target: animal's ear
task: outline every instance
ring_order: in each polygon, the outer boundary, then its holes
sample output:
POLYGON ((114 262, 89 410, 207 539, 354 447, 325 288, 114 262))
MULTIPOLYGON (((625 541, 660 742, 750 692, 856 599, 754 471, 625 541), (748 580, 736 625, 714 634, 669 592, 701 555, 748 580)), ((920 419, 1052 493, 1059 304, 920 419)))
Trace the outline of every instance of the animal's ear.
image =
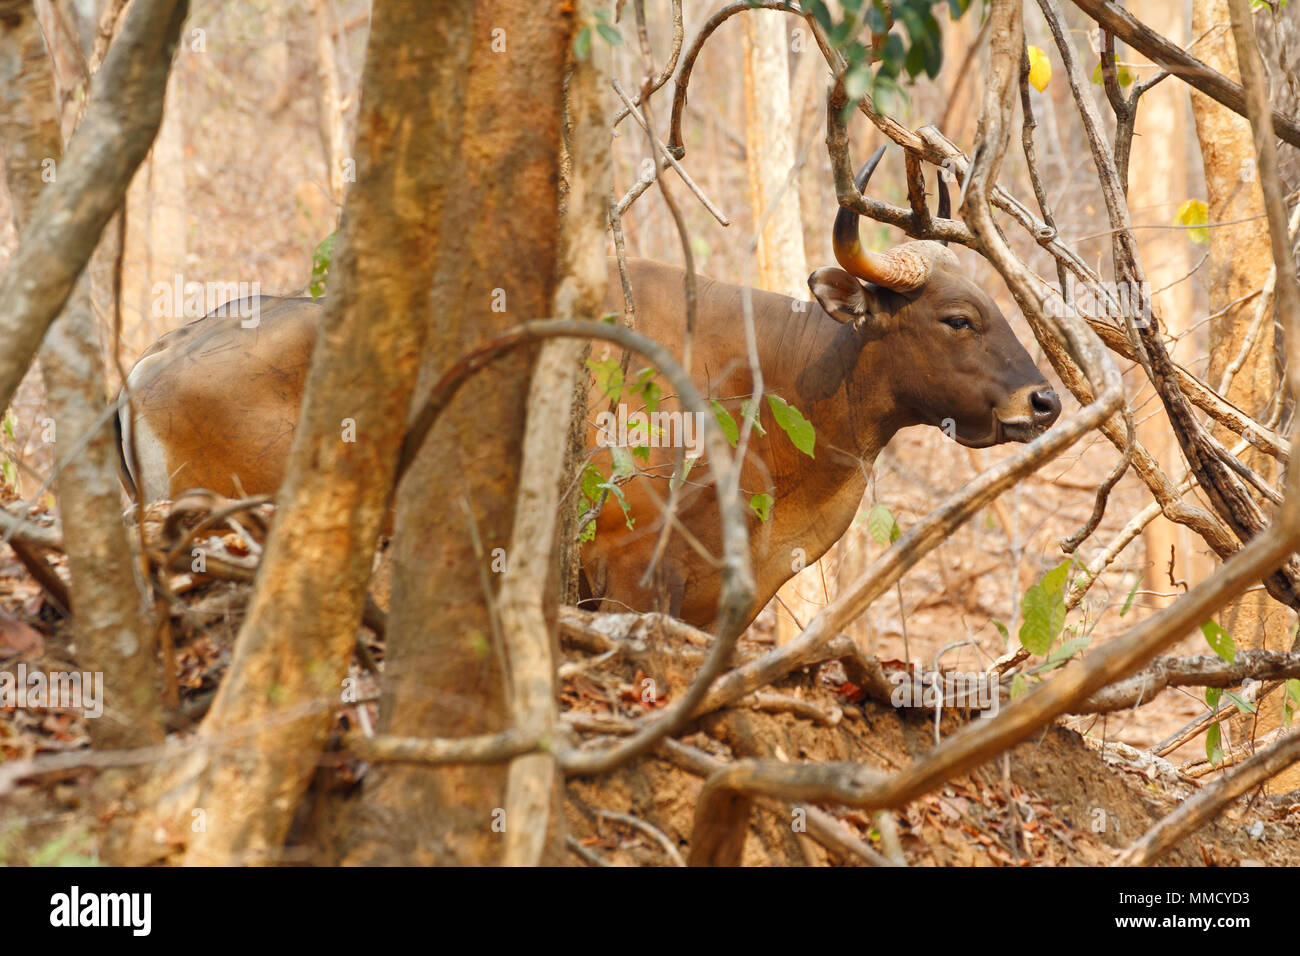
POLYGON ((809 277, 808 282, 812 294, 827 313, 838 321, 862 329, 872 322, 872 312, 876 305, 868 295, 861 282, 846 271, 835 267, 824 267, 814 271, 809 277))

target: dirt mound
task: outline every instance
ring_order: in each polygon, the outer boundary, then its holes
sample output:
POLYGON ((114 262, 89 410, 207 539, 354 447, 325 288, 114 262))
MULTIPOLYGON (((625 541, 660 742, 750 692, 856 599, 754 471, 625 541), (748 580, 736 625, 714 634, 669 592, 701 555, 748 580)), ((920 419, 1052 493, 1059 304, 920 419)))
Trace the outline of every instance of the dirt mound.
MULTIPOLYGON (((1165 775, 1136 769, 1114 746, 1092 741, 1065 727, 1053 726, 970 774, 951 781, 889 817, 908 865, 1104 865, 1201 785, 1173 770, 1165 775)), ((868 699, 852 704, 837 693, 833 664, 791 675, 749 706, 736 706, 703 717, 679 738, 684 745, 715 759, 764 758, 792 761, 857 761, 881 771, 898 770, 934 746, 934 714, 892 709, 868 699)), ((668 865, 676 862, 666 843, 682 858, 687 854, 696 802, 704 782, 698 768, 677 749, 638 760, 603 778, 571 780, 568 785, 568 824, 578 843, 614 865, 668 865)), ((1300 802, 1243 798, 1215 822, 1179 844, 1162 862, 1174 865, 1290 864, 1300 849, 1300 802)), ((828 840, 814 837, 807 807, 763 801, 752 815, 743 858, 744 865, 839 865, 865 862, 851 851, 827 850, 828 840)), ((820 808, 844 836, 887 855, 889 823, 862 811, 827 806, 820 808)), ((629 690, 646 680, 643 671, 617 668, 600 675, 584 672, 583 682, 610 686, 621 693, 608 712, 628 716, 645 706, 629 700, 629 690)), ((968 718, 952 710, 941 717, 939 735, 949 735, 968 718)), ((581 691, 568 681, 568 695, 581 691)))
MULTIPOLYGON (((751 817, 742 860, 746 865, 842 865, 901 858, 911 865, 1103 865, 1210 778, 1191 779, 1168 763, 1101 736, 1101 722, 1086 737, 1063 726, 1050 727, 970 774, 953 780, 897 811, 879 815, 832 805, 806 806, 761 799, 751 817)), ((573 860, 620 865, 678 865, 688 854, 696 803, 706 777, 727 761, 752 757, 793 762, 853 761, 885 773, 905 767, 973 717, 949 708, 936 724, 932 710, 899 710, 866 696, 846 679, 845 667, 835 661, 804 669, 699 719, 654 752, 607 775, 568 781, 566 811, 573 860)), ((697 631, 668 629, 638 643, 621 634, 593 643, 567 633, 559 672, 564 720, 582 746, 625 733, 683 693, 706 649, 697 631)), ((226 668, 251 585, 194 572, 172 575, 171 663, 176 701, 170 729, 181 739, 192 733, 226 668)), ((0 863, 64 862, 95 858, 98 837, 93 828, 97 771, 73 767, 26 780, 0 799, 5 823, 0 832, 0 863)), ((1287 864, 1300 856, 1300 802, 1247 796, 1163 859, 1179 865, 1287 864)), ((11 554, 0 565, 0 670, 75 668, 76 647, 70 630, 11 554)), ((88 746, 85 720, 77 714, 34 707, 0 707, 0 757, 9 760, 80 750, 88 746)), ((339 709, 339 730, 376 727, 383 652, 380 642, 362 640, 354 664, 360 702, 339 709)), ((332 759, 324 789, 351 789, 364 780, 364 764, 332 759)), ((772 649, 770 636, 753 630, 737 644, 736 661, 750 660, 772 649)), ((251 550, 238 532, 222 531, 209 543, 233 562, 251 550)), ((162 515, 146 515, 149 539, 162 532, 162 515)))

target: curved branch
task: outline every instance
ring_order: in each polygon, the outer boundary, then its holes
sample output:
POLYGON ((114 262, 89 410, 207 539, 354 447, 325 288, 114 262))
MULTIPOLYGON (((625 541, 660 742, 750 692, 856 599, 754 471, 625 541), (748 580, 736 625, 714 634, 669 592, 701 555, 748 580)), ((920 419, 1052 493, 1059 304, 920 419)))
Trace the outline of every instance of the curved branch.
POLYGON ((59 314, 90 257, 106 224, 121 204, 129 182, 152 145, 160 123, 171 54, 189 5, 183 0, 147 0, 134 4, 94 83, 84 121, 67 149, 56 181, 43 190, 17 250, 0 276, 0 397, 0 408, 7 407, 51 323, 59 314))
MULTIPOLYGON (((1248 116, 1246 96, 1242 86, 1230 80, 1164 37, 1152 30, 1110 0, 1073 0, 1074 4, 1094 20, 1105 30, 1113 34, 1172 74, 1241 116, 1248 116)), ((1300 126, 1280 111, 1274 110, 1270 113, 1274 134, 1291 145, 1300 146, 1300 126)))
POLYGON ((695 62, 705 42, 720 25, 731 17, 748 10, 765 9, 802 15, 800 8, 790 0, 736 0, 716 11, 702 26, 682 60, 680 71, 675 83, 670 125, 670 134, 667 148, 678 160, 684 156, 685 150, 681 129, 682 116, 687 98, 687 89, 695 62))
POLYGON ((1232 773, 1224 776, 1181 804, 1175 811, 1164 817, 1142 837, 1132 844, 1112 862, 1117 866, 1137 866, 1151 864, 1185 837, 1216 817, 1229 802, 1246 793, 1300 760, 1300 734, 1292 733, 1243 763, 1232 773))
POLYGON ((659 344, 623 326, 573 319, 547 319, 527 322, 462 357, 438 380, 408 428, 399 457, 393 493, 440 415, 462 386, 476 372, 519 346, 558 336, 605 340, 642 355, 669 381, 684 407, 701 417, 707 454, 717 493, 723 543, 722 586, 713 626, 716 636, 707 658, 686 693, 662 711, 660 716, 626 740, 598 752, 570 754, 563 764, 569 774, 603 773, 647 751, 689 719, 729 659, 754 597, 745 508, 736 492, 738 470, 726 440, 695 385, 670 352, 659 344))
POLYGON ((682 0, 672 0, 673 35, 671 52, 669 58, 660 74, 652 81, 645 93, 639 92, 630 104, 626 104, 615 116, 611 123, 611 127, 616 129, 623 119, 627 117, 635 106, 640 106, 644 97, 648 97, 662 87, 672 75, 675 70, 683 44, 684 35, 682 11, 682 0))
MULTIPOLYGON (((1127 319, 1141 364, 1161 399, 1178 442, 1215 511, 1243 542, 1260 534, 1265 525, 1263 514, 1234 469, 1228 466, 1216 450, 1208 432, 1192 412, 1180 388, 1176 369, 1161 338, 1157 319, 1140 323, 1127 319)), ((1057 0, 1038 0, 1063 62, 1093 156, 1113 232, 1113 257, 1117 279, 1141 295, 1140 314, 1147 315, 1150 304, 1144 273, 1139 261, 1129 213, 1112 152, 1102 135, 1100 113, 1086 88, 1086 80, 1072 41, 1063 25, 1057 0)), ((1264 581, 1273 598, 1292 607, 1300 607, 1300 563, 1293 559, 1285 562, 1264 581)))
POLYGON ((1089 698, 1080 705, 1079 713, 1103 713, 1130 708, 1152 700, 1165 688, 1181 686, 1212 687, 1233 687, 1249 679, 1274 680, 1300 677, 1300 654, 1265 650, 1238 651, 1231 663, 1213 655, 1156 658, 1146 669, 1108 687, 1089 698))

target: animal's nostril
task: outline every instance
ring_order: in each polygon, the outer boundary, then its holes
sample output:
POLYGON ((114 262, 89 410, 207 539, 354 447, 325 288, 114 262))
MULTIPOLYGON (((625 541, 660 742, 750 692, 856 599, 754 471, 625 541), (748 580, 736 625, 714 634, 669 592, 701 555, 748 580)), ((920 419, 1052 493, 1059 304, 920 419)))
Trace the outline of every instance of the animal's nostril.
POLYGON ((1034 418, 1039 422, 1052 423, 1058 416, 1061 409, 1060 401, 1055 391, 1049 388, 1035 390, 1030 397, 1034 418))

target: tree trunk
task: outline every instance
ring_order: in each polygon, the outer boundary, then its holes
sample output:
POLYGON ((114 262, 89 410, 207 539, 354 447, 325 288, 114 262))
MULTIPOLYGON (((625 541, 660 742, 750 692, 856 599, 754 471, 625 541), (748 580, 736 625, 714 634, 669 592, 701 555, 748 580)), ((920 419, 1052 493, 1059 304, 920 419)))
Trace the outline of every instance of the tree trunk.
MULTIPOLYGON (((125 349, 128 359, 143 352, 157 337, 198 317, 155 312, 155 302, 160 298, 155 289, 156 283, 165 283, 168 289, 178 280, 211 278, 185 276, 186 254, 184 131, 185 112, 176 107, 180 76, 174 73, 169 83, 167 101, 169 105, 150 155, 132 182, 123 211, 126 223, 122 255, 120 305, 122 312, 122 334, 128 338, 125 349)), ((162 300, 170 304, 174 297, 167 295, 162 300)))
MULTIPOLYGON (((1129 181, 1128 205, 1149 223, 1163 225, 1172 221, 1179 206, 1192 193, 1187 171, 1192 160, 1185 88, 1176 80, 1166 80, 1141 96, 1134 130, 1133 149, 1141 158, 1132 164, 1129 181), (1168 144, 1163 149, 1148 148, 1155 143, 1168 144)), ((1150 229, 1136 232, 1143 259, 1160 270, 1152 275, 1151 286, 1164 289, 1153 301, 1169 335, 1179 337, 1170 347, 1171 356, 1189 366, 1196 360, 1193 335, 1186 334, 1195 321, 1194 283, 1204 281, 1205 271, 1178 282, 1194 267, 1206 249, 1191 242, 1184 230, 1150 229)), ((1142 533, 1147 562, 1144 589, 1157 593, 1180 592, 1180 588, 1170 583, 1170 560, 1173 555, 1173 578, 1191 587, 1209 577, 1216 565, 1204 544, 1189 528, 1158 515, 1142 533)), ((1167 416, 1146 379, 1129 403, 1135 409, 1154 409, 1154 414, 1135 413, 1136 435, 1169 475, 1176 479, 1187 469, 1167 416)), ((1182 5, 1155 0, 1139 0, 1130 11, 1167 37, 1183 37, 1188 30, 1182 5)), ((1117 44, 1117 60, 1142 62, 1141 56, 1117 44)), ((1151 595, 1146 601, 1156 607, 1172 601, 1151 595)), ((1149 78, 1155 67, 1140 70, 1141 79, 1149 78)))
MULTIPOLYGON (((500 360, 468 383, 434 428, 398 492, 388 653, 382 685, 381 728, 388 733, 425 737, 458 736, 503 730, 511 722, 495 597, 499 574, 507 567, 522 447, 525 404, 535 349, 500 360)), ((456 185, 443 216, 432 300, 435 312, 420 371, 421 393, 459 356, 517 322, 549 314, 555 290, 558 252, 557 206, 563 68, 571 39, 566 4, 552 0, 485 0, 456 15, 461 43, 453 58, 468 75, 465 99, 440 101, 438 111, 458 121, 430 164, 441 181, 456 185)), ((484 864, 502 860, 507 829, 504 766, 427 767, 388 765, 371 772, 346 857, 351 863, 484 864)))
POLYGON ((345 185, 344 168, 345 139, 338 68, 333 36, 333 20, 329 8, 329 0, 312 0, 312 13, 317 53, 317 73, 320 84, 318 99, 319 120, 326 161, 330 191, 336 207, 341 207, 345 185))
POLYGON ((808 298, 806 265, 797 185, 785 185, 796 158, 789 78, 787 19, 764 10, 743 15, 746 145, 750 200, 756 229, 766 215, 766 222, 757 240, 758 286, 764 289, 800 298, 808 298))
MULTIPOLYGON (((1210 222, 1245 221, 1210 229, 1209 313, 1221 313, 1209 325, 1209 385, 1220 388, 1229 366, 1244 352, 1244 360, 1229 382, 1223 396, 1259 420, 1267 420, 1272 401, 1280 384, 1273 328, 1273 304, 1267 301, 1262 326, 1252 334, 1253 320, 1260 305, 1260 295, 1231 304, 1261 289, 1269 278, 1272 261, 1261 189, 1255 171, 1255 152, 1250 122, 1197 91, 1191 93, 1205 174, 1210 222), (1254 341, 1247 350, 1247 339, 1253 335, 1254 341)), ((1289 650, 1293 612, 1270 597, 1260 586, 1225 607, 1218 616, 1219 623, 1232 635, 1238 649, 1289 650)), ((1195 51, 1203 61, 1234 81, 1240 80, 1227 0, 1201 0, 1193 6, 1192 36, 1210 31, 1195 51)), ((1238 717, 1231 722, 1233 741, 1270 732, 1280 725, 1281 694, 1275 694, 1261 705, 1259 717, 1238 717)), ((1275 482, 1278 474, 1274 459, 1250 449, 1240 457, 1268 481, 1275 482)), ((1300 785, 1300 768, 1294 768, 1268 782, 1271 792, 1284 792, 1300 785)), ((1236 443, 1235 435, 1216 427, 1213 434, 1230 448, 1236 443)))
MULTIPOLYGON (((796 159, 796 119, 792 113, 787 49, 789 41, 786 18, 763 10, 742 15, 747 165, 751 208, 757 237, 757 287, 808 300, 808 275, 797 182, 786 183, 796 159)), ((825 585, 836 549, 802 571, 780 588, 775 606, 776 640, 781 644, 795 636, 828 600, 825 585)))
MULTIPOLYGON (((83 272, 59 317, 48 330, 39 354, 53 428, 47 436, 55 447, 56 489, 71 576, 79 666, 105 676, 112 704, 100 719, 88 722, 90 737, 97 748, 119 748, 161 742, 162 736, 152 622, 147 594, 136 574, 121 514, 118 458, 113 431, 100 422, 106 406, 100 339, 91 304, 89 272, 83 272)), ((0 136, 17 227, 22 231, 36 205, 46 171, 55 176, 62 153, 52 70, 30 0, 5 0, 0 6, 0 136)))
POLYGON ((468 51, 465 40, 471 15, 463 3, 445 2, 429 8, 382 0, 376 3, 366 60, 357 146, 357 180, 347 194, 327 302, 275 522, 229 671, 199 733, 215 747, 206 765, 193 766, 201 791, 177 793, 165 807, 171 826, 191 829, 191 807, 205 809, 204 830, 190 837, 186 863, 225 864, 276 860, 324 745, 352 655, 376 542, 383 523, 429 313, 429 291, 438 239, 434 226, 459 187, 445 173, 458 138, 468 51))

